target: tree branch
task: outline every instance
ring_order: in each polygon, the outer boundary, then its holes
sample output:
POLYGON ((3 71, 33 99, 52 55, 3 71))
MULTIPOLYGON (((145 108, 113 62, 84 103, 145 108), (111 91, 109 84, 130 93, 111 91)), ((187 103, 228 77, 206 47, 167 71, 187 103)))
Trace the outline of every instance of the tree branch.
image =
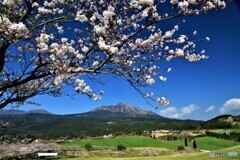
POLYGON ((18 96, 14 98, 10 98, 5 101, 4 102, 0 104, 0 109, 1 109, 7 106, 8 104, 16 102, 24 102, 25 100, 35 96, 37 93, 33 92, 32 94, 25 96, 18 96))
POLYGON ((10 82, 7 84, 3 86, 1 86, 0 91, 3 91, 9 88, 16 87, 26 83, 30 81, 42 78, 47 76, 51 74, 50 72, 45 73, 38 75, 35 74, 40 67, 44 65, 39 65, 41 66, 36 67, 34 71, 33 71, 31 75, 22 80, 18 80, 18 79, 14 81, 10 82))

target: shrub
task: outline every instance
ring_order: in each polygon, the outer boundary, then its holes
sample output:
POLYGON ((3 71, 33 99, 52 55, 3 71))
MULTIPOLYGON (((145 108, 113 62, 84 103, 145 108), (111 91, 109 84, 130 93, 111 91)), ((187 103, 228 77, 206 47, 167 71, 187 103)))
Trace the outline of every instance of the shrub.
POLYGON ((85 144, 84 148, 88 151, 89 151, 93 149, 93 146, 90 144, 85 144))
POLYGON ((172 137, 173 140, 177 140, 178 138, 175 136, 172 137))
POLYGON ((172 137, 168 136, 167 139, 168 140, 172 140, 172 137))
POLYGON ((182 146, 178 146, 178 151, 184 150, 184 147, 182 146))
POLYGON ((239 137, 235 140, 238 142, 240 142, 240 137, 239 137))
POLYGON ((126 150, 126 147, 122 145, 117 145, 117 150, 120 151, 126 150))

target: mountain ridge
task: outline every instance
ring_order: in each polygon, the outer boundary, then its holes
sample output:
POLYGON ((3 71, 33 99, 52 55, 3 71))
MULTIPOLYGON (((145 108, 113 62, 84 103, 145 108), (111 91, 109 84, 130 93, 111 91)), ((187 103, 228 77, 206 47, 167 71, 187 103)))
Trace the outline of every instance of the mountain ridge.
POLYGON ((18 115, 31 114, 35 113, 36 114, 54 114, 52 113, 51 113, 43 109, 36 109, 27 111, 15 109, 1 109, 0 111, 0 115, 18 115))
MULTIPOLYGON (((84 113, 69 114, 65 114, 62 116, 71 116, 90 117, 142 117, 149 118, 147 117, 156 118, 165 118, 151 111, 141 109, 141 108, 135 106, 122 103, 117 103, 119 104, 106 106, 101 106, 84 113)), ((0 116, 9 116, 7 115, 14 116, 24 116, 29 114, 34 115, 32 114, 42 115, 40 114, 53 115, 57 115, 59 114, 54 114, 42 109, 36 109, 27 111, 15 109, 1 109, 0 112, 0 116)))
MULTIPOLYGON (((64 114, 67 116, 76 115, 74 116, 79 116, 102 117, 161 117, 161 116, 151 111, 140 109, 140 108, 135 106, 122 103, 117 103, 119 104, 106 106, 101 106, 84 113, 68 114, 64 114)), ((59 114, 54 114, 42 109, 36 109, 27 111, 15 109, 1 109, 0 111, 0 115, 16 115, 20 116, 30 114, 48 114, 57 115, 59 114)))
POLYGON ((131 117, 161 117, 161 116, 151 111, 141 109, 141 108, 132 105, 122 104, 124 103, 119 103, 115 105, 103 106, 99 107, 89 111, 90 112, 82 113, 82 114, 86 116, 94 116, 99 117, 108 115, 109 116, 115 116, 120 117, 118 116, 131 117))

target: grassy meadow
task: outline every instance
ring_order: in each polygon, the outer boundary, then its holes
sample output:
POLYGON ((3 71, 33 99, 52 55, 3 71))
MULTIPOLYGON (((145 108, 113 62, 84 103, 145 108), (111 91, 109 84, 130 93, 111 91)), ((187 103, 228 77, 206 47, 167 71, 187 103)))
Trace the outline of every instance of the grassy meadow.
POLYGON ((168 159, 175 160, 226 160, 240 160, 240 145, 236 145, 238 146, 235 146, 218 150, 216 151, 219 152, 238 152, 238 156, 236 157, 224 156, 218 156, 212 157, 211 158, 210 153, 202 152, 184 153, 177 153, 170 155, 163 155, 147 157, 99 157, 95 156, 89 157, 69 158, 66 160, 81 160, 85 159, 92 160, 170 160, 168 159))
MULTIPOLYGON (((236 145, 240 145, 240 143, 239 142, 235 142, 230 140, 226 140, 218 138, 212 137, 198 137, 200 138, 195 138, 195 140, 197 144, 197 148, 201 150, 215 151, 216 150, 223 149, 229 147, 235 146, 236 145)), ((184 145, 184 141, 182 140, 175 140, 170 141, 165 141, 167 142, 177 146, 182 145, 184 145)), ((192 142, 189 142, 188 140, 188 146, 191 147, 192 147, 192 142)))
POLYGON ((76 160, 87 159, 92 160, 90 159, 99 160, 111 159, 118 160, 120 159, 125 160, 139 160, 143 159, 150 160, 161 159, 165 160, 170 159, 181 159, 185 160, 204 159, 211 159, 215 160, 226 159, 239 159, 239 157, 210 157, 210 152, 200 152, 200 150, 214 151, 219 152, 238 152, 240 155, 240 143, 234 142, 229 140, 225 140, 217 138, 207 137, 203 137, 195 138, 198 148, 196 149, 192 149, 192 142, 188 142, 188 147, 186 147, 184 151, 177 151, 178 146, 184 146, 184 140, 177 140, 161 141, 161 140, 144 137, 134 136, 125 136, 127 137, 112 138, 108 139, 88 140, 84 140, 68 142, 60 143, 61 145, 68 146, 72 146, 76 145, 82 148, 79 158, 69 158, 69 160, 76 160), (93 150, 88 152, 84 148, 84 144, 90 144, 96 146, 106 147, 105 149, 93 150), (124 145, 127 149, 124 151, 116 151, 116 145, 124 145), (151 153, 149 155, 143 153, 151 153))
POLYGON ((133 136, 126 136, 128 137, 124 137, 105 139, 89 140, 85 140, 69 142, 61 143, 63 145, 77 145, 81 147, 84 147, 85 144, 89 144, 97 146, 104 146, 111 147, 115 147, 118 145, 122 145, 126 147, 126 148, 141 147, 149 147, 160 148, 164 148, 172 150, 176 150, 176 145, 171 143, 166 143, 158 140, 145 137, 133 136))
MULTIPOLYGON (((126 148, 143 147, 164 148, 171 150, 177 150, 177 147, 182 145, 183 147, 184 145, 184 140, 173 140, 163 141, 146 137, 132 136, 128 136, 126 137, 113 138, 107 139, 87 140, 82 140, 78 141, 68 142, 61 143, 61 145, 76 145, 82 147, 84 147, 86 143, 87 144, 95 145, 96 146, 100 146, 115 147, 120 144, 121 145, 125 146, 126 148)), ((198 137, 200 138, 195 138, 197 145, 198 149, 203 150, 207 150, 212 151, 225 148, 230 147, 237 145, 240 145, 240 143, 239 142, 235 142, 218 138, 210 137, 198 137)), ((188 146, 192 148, 192 142, 188 142, 188 146)))

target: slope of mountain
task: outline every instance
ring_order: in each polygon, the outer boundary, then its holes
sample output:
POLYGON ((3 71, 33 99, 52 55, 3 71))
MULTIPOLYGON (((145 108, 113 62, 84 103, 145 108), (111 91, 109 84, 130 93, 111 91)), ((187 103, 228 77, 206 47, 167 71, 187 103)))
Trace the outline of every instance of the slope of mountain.
POLYGON ((45 110, 41 109, 37 109, 35 110, 31 110, 26 113, 31 113, 44 114, 53 114, 45 110))
POLYGON ((22 110, 12 109, 1 109, 0 111, 0 115, 4 115, 15 114, 25 114, 26 112, 22 110))
POLYGON ((100 117, 106 117, 104 116, 113 117, 160 117, 159 115, 153 112, 145 110, 143 110, 139 108, 134 106, 128 105, 122 103, 118 103, 120 104, 108 106, 104 106, 97 108, 94 109, 88 112, 82 114, 85 116, 100 117))
POLYGON ((32 113, 39 114, 53 114, 45 110, 41 109, 32 110, 26 111, 14 109, 1 109, 0 111, 0 115, 17 115, 32 114, 32 113))
POLYGON ((240 114, 239 116, 225 115, 221 115, 219 116, 218 116, 212 119, 207 121, 203 124, 202 123, 202 128, 211 129, 218 129, 222 128, 220 129, 229 128, 239 128, 240 126, 240 114))

